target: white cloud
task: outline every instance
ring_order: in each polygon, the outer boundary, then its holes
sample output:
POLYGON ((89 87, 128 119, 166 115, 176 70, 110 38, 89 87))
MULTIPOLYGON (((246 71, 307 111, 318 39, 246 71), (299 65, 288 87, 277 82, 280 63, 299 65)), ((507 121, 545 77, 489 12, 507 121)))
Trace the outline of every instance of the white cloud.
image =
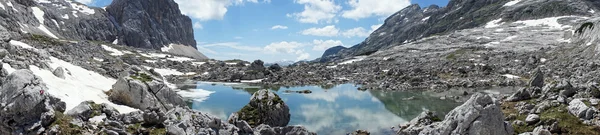
POLYGON ((296 61, 307 60, 309 57, 310 59, 310 54, 304 52, 300 54, 299 55, 296 60, 296 61))
POLYGON ((384 16, 386 17, 410 5, 411 4, 409 0, 348 0, 347 4, 353 9, 349 10, 344 10, 342 13, 342 17, 356 20, 373 16, 384 16))
POLYGON ((339 21, 335 18, 336 14, 343 8, 339 5, 335 4, 334 0, 295 0, 295 3, 304 5, 304 11, 297 13, 288 14, 285 16, 290 17, 295 17, 299 22, 304 23, 312 23, 317 24, 321 22, 331 23, 339 21))
POLYGON ((208 54, 206 53, 211 54, 217 54, 217 52, 210 49, 206 48, 202 46, 197 46, 198 51, 204 54, 208 54))
POLYGON ((343 45, 343 43, 339 40, 313 40, 313 44, 314 44, 313 50, 318 51, 323 51, 329 48, 336 46, 343 45))
POLYGON ((93 3, 95 1, 93 0, 74 0, 83 4, 84 4, 88 5, 93 3))
POLYGON ((236 37, 233 38, 235 39, 242 39, 244 38, 240 36, 236 36, 236 37))
POLYGON ((377 25, 372 25, 371 28, 372 31, 374 31, 380 28, 383 24, 375 24, 377 25))
POLYGON ((280 25, 276 25, 271 28, 272 30, 279 29, 288 29, 288 27, 286 26, 280 25))
POLYGON ((235 42, 223 42, 225 43, 221 43, 205 44, 200 46, 203 47, 226 47, 239 50, 248 51, 262 51, 263 49, 259 47, 247 46, 240 45, 239 43, 235 42))
POLYGON ((297 51, 296 49, 301 47, 305 45, 303 43, 295 42, 291 42, 283 41, 281 42, 275 42, 268 45, 264 47, 265 50, 269 52, 274 52, 274 53, 278 52, 281 53, 297 53, 297 51))
POLYGON ((336 28, 335 25, 331 25, 321 28, 311 28, 304 30, 300 32, 303 35, 308 35, 319 36, 323 36, 330 37, 337 36, 339 32, 339 29, 336 28))
POLYGON ((342 35, 349 38, 354 37, 368 37, 370 33, 370 32, 365 29, 362 27, 355 27, 357 28, 350 29, 346 31, 342 32, 342 35))
POLYGON ((382 24, 378 24, 376 25, 372 25, 370 31, 368 31, 364 28, 362 27, 358 27, 351 29, 345 31, 341 33, 341 35, 349 38, 354 37, 367 37, 381 26, 382 26, 382 24))
MULTIPOLYGON (((258 0, 175 0, 176 4, 177 2, 182 13, 194 18, 198 19, 202 21, 211 20, 220 20, 224 17, 228 10, 227 7, 234 5, 241 5, 245 2, 258 3, 258 0)), ((267 2, 268 0, 263 1, 267 2)), ((90 0, 83 0, 88 1, 90 0)))
POLYGON ((196 22, 193 24, 193 28, 196 29, 203 29, 203 27, 201 23, 200 22, 196 22))
POLYGON ((264 47, 264 50, 268 52, 275 53, 282 53, 290 55, 297 55, 297 57, 296 61, 305 60, 309 58, 310 56, 311 55, 307 53, 303 51, 305 50, 299 49, 302 47, 306 45, 307 44, 292 41, 292 42, 283 41, 281 42, 275 42, 268 45, 264 47))

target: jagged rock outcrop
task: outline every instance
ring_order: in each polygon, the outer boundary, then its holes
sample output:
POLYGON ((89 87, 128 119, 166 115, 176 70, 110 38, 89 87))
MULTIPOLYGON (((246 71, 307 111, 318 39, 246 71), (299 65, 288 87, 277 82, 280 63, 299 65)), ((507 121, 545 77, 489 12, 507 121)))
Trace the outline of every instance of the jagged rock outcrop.
POLYGON ((500 22, 511 22, 519 20, 538 19, 548 17, 565 16, 569 15, 588 16, 594 15, 590 10, 598 10, 598 7, 593 6, 594 0, 581 0, 577 1, 571 0, 567 1, 557 0, 534 0, 520 1, 514 5, 504 5, 511 1, 503 0, 450 0, 447 6, 440 8, 439 6, 433 5, 423 9, 418 5, 411 5, 403 9, 387 18, 382 26, 376 30, 364 41, 348 49, 344 49, 333 55, 329 54, 319 60, 324 62, 362 55, 367 55, 388 47, 400 45, 433 35, 452 32, 458 30, 480 27, 493 20, 501 19, 500 22))
POLYGON ((454 109, 448 113, 443 121, 437 122, 432 122, 434 117, 425 113, 414 119, 408 124, 412 125, 402 127, 397 133, 401 135, 417 135, 434 134, 439 135, 462 134, 485 134, 504 135, 513 134, 513 129, 511 125, 504 121, 504 117, 501 111, 499 102, 491 96, 479 93, 474 93, 471 98, 462 105, 454 109))
POLYGON ((542 88, 544 85, 544 75, 540 68, 537 68, 531 76, 530 79, 531 77, 529 84, 530 87, 535 87, 542 88))
POLYGON ((183 98, 165 84, 162 79, 160 79, 153 74, 138 67, 134 66, 128 71, 129 73, 124 76, 119 78, 110 91, 109 98, 111 101, 126 105, 135 108, 142 109, 146 109, 150 107, 157 107, 164 111, 174 108, 176 106, 187 106, 183 98))
POLYGON ((270 127, 269 125, 261 124, 255 128, 254 134, 263 135, 316 135, 316 133, 308 131, 307 129, 301 126, 295 126, 275 127, 270 127))
POLYGON ((273 92, 266 90, 260 90, 255 92, 250 99, 250 102, 239 111, 235 113, 232 113, 228 119, 228 122, 234 124, 240 121, 247 121, 250 126, 255 127, 259 125, 264 124, 275 127, 287 126, 288 122, 290 121, 290 117, 289 108, 278 95, 273 92))
POLYGON ((4 83, 0 89, 0 134, 41 134, 47 129, 56 118, 56 115, 65 111, 66 104, 59 99, 43 91, 49 90, 40 78, 28 70, 17 70, 9 75, 4 81, 4 83))
POLYGON ((72 117, 76 120, 81 122, 86 121, 87 121, 91 118, 98 116, 104 115, 104 117, 109 118, 117 117, 117 116, 121 114, 116 109, 105 103, 99 104, 94 103, 96 102, 90 101, 84 101, 86 102, 82 102, 77 106, 70 110, 66 112, 66 114, 72 117))
POLYGON ((136 47, 158 49, 164 46, 167 46, 172 43, 186 45, 196 48, 196 42, 193 36, 192 22, 190 18, 181 14, 178 4, 171 0, 153 0, 149 1, 143 0, 115 0, 105 9, 114 19, 115 24, 118 30, 118 43, 136 47))

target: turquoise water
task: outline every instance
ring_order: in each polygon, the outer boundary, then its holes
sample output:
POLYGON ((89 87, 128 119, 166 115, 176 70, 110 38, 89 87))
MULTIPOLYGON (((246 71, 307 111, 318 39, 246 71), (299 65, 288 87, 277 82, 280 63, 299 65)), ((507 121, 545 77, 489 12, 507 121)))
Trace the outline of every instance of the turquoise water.
MULTIPOLYGON (((461 104, 450 100, 442 100, 436 97, 428 96, 419 92, 392 92, 370 91, 359 91, 355 85, 348 84, 329 87, 312 86, 271 89, 279 95, 290 108, 291 119, 288 125, 303 125, 311 131, 315 131, 319 134, 343 134, 360 129, 367 130, 374 134, 390 134, 392 125, 393 127, 411 120, 423 111, 428 110, 436 112, 441 116, 461 104), (285 93, 284 90, 307 90, 311 90, 312 94, 285 93)), ((207 112, 226 120, 230 114, 239 110, 249 102, 250 97, 253 92, 257 91, 261 87, 237 86, 214 85, 207 83, 199 83, 196 88, 215 92, 203 101, 193 101, 191 105, 193 109, 207 112)))

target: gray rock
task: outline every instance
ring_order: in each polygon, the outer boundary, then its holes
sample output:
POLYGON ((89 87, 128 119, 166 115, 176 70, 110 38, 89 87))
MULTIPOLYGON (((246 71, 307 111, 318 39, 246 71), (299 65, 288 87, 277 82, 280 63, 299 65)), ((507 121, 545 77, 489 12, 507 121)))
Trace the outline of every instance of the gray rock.
POLYGON ((581 99, 575 99, 570 102, 569 103, 568 109, 569 113, 579 118, 586 120, 588 120, 594 117, 596 111, 592 108, 588 107, 581 99))
POLYGON ((67 112, 66 114, 72 116, 73 118, 77 118, 82 120, 85 121, 89 121, 87 120, 91 118, 100 115, 102 110, 101 111, 101 106, 98 104, 96 104, 92 101, 84 101, 77 106, 67 112))
POLYGON ((180 12, 178 4, 172 0, 155 0, 151 1, 139 0, 115 0, 105 9, 114 19, 115 24, 119 28, 118 31, 119 43, 130 46, 144 48, 149 48, 158 49, 171 43, 186 45, 196 48, 196 42, 194 38, 191 19, 180 12))
POLYGON ((60 113, 65 112, 66 104, 59 99, 50 95, 46 91, 42 94, 40 91, 48 89, 41 79, 28 70, 17 70, 9 75, 5 80, 0 90, 0 117, 0 134, 38 134, 50 125, 55 119, 56 113, 60 113))
POLYGON ((125 75, 125 77, 119 78, 112 88, 109 98, 111 101, 119 103, 135 108, 142 109, 146 109, 150 107, 159 107, 163 111, 169 110, 175 106, 186 106, 186 104, 182 97, 179 95, 160 80, 156 80, 158 77, 153 76, 149 73, 139 69, 133 68, 127 72, 133 72, 133 74, 125 75))
POLYGON ((542 126, 540 126, 536 127, 533 131, 533 135, 551 135, 553 134, 542 126))
POLYGON ((534 87, 542 88, 544 85, 544 75, 540 68, 537 68, 533 74, 532 74, 530 78, 531 78, 529 84, 529 86, 534 87))
POLYGON ((448 113, 443 121, 434 123, 424 127, 411 128, 407 129, 403 129, 403 131, 410 130, 417 131, 419 132, 410 132, 410 134, 437 134, 441 135, 458 134, 513 134, 513 129, 511 125, 504 121, 504 117, 501 111, 499 102, 491 97, 491 96, 479 93, 474 93, 471 98, 462 105, 454 109, 448 113))
POLYGON ((159 108, 156 107, 152 108, 151 106, 151 108, 144 110, 143 116, 144 122, 147 125, 156 125, 161 124, 167 119, 166 115, 162 112, 161 112, 159 108))
POLYGON ((53 74, 57 77, 64 79, 65 79, 65 75, 64 70, 62 67, 57 67, 53 72, 53 74))
POLYGON ((232 124, 240 120, 249 121, 250 126, 256 127, 257 125, 264 124, 272 126, 286 126, 290 120, 289 108, 278 95, 273 92, 266 90, 260 90, 255 92, 250 99, 250 102, 239 111, 233 114, 228 118, 228 122, 232 124))
POLYGON ((316 133, 308 131, 307 129, 301 126, 295 126, 275 127, 270 127, 269 125, 261 124, 255 128, 254 134, 267 135, 316 135, 316 133))
POLYGON ((540 116, 535 114, 530 114, 526 117, 525 122, 528 123, 530 125, 536 124, 536 123, 540 121, 540 116))
POLYGON ((522 88, 516 92, 509 97, 508 96, 507 101, 512 102, 520 101, 529 99, 531 98, 531 94, 530 93, 527 89, 528 88, 522 88))

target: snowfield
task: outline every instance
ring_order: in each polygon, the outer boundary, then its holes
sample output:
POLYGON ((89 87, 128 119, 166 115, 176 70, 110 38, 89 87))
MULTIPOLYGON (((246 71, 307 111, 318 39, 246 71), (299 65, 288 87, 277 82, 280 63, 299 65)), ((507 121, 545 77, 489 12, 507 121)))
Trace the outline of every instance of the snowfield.
MULTIPOLYGON (((36 66, 30 65, 30 69, 33 73, 41 78, 48 88, 47 92, 50 94, 59 98, 66 103, 66 110, 70 110, 81 103, 81 102, 91 100, 99 104, 102 103, 106 103, 117 109, 121 113, 126 113, 134 111, 137 111, 137 109, 122 105, 117 105, 109 101, 107 95, 103 92, 110 90, 117 80, 111 78, 105 77, 97 73, 72 64, 54 57, 50 57, 49 65, 53 70, 59 67, 64 67, 65 79, 60 78, 55 76, 50 70, 42 69, 36 66)), ((11 45, 20 46, 26 48, 36 49, 28 45, 18 41, 11 41, 11 45)), ((16 71, 9 64, 5 63, 1 66, 10 73, 16 71)))

